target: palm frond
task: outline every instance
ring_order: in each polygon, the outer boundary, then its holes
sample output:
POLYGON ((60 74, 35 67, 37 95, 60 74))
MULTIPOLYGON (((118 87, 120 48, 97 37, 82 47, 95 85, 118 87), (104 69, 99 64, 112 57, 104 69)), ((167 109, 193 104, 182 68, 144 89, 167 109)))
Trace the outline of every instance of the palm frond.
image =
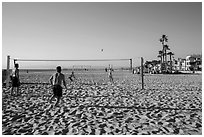
POLYGON ((169 45, 164 45, 164 49, 166 50, 170 50, 169 45))

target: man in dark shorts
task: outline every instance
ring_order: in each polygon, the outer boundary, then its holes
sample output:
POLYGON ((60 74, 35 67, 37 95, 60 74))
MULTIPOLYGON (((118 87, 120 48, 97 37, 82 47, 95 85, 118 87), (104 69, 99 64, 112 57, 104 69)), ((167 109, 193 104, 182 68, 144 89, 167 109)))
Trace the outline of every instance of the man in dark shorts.
POLYGON ((50 83, 52 84, 53 88, 53 95, 50 100, 50 104, 55 97, 57 98, 57 102, 56 102, 55 106, 57 106, 62 96, 62 86, 61 86, 63 82, 64 87, 67 89, 66 85, 65 78, 64 74, 61 73, 61 67, 59 66, 56 68, 57 72, 50 77, 50 83))
POLYGON ((19 66, 18 64, 15 64, 15 68, 12 72, 11 76, 10 77, 12 82, 11 95, 13 95, 13 91, 15 87, 17 89, 16 94, 17 95, 21 94, 19 92, 20 81, 19 78, 19 68, 18 70, 19 66))

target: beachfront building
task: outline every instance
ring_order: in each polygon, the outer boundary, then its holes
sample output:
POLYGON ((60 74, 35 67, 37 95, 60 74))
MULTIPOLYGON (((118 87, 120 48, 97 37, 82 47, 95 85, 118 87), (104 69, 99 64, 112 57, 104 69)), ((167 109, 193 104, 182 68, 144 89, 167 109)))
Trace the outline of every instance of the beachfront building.
POLYGON ((188 57, 187 55, 185 59, 181 58, 177 58, 179 59, 177 60, 174 59, 173 62, 173 70, 178 71, 193 71, 193 70, 197 71, 201 71, 202 69, 202 56, 200 55, 189 55, 188 57))
POLYGON ((201 71, 202 67, 202 56, 199 54, 195 55, 190 55, 186 57, 186 70, 191 71, 195 70, 196 71, 201 71))
POLYGON ((161 73, 161 65, 160 61, 154 60, 150 61, 146 61, 144 65, 144 73, 148 73, 152 74, 161 73))
POLYGON ((174 61, 173 65, 173 69, 176 71, 185 71, 186 69, 186 59, 178 58, 178 60, 174 59, 173 63, 174 61))

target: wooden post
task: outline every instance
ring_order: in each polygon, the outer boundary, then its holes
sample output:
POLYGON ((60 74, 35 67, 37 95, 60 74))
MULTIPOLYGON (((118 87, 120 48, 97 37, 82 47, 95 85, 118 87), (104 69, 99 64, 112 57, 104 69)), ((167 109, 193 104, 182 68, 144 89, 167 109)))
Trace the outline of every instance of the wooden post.
POLYGON ((16 63, 16 59, 14 59, 14 67, 16 63))
POLYGON ((142 89, 144 89, 144 80, 143 67, 143 57, 141 57, 141 71, 142 83, 142 89))
POLYGON ((7 59, 7 67, 6 80, 6 87, 10 86, 9 85, 10 73, 10 56, 8 54, 7 59))
POLYGON ((130 71, 132 71, 132 59, 130 59, 130 71))

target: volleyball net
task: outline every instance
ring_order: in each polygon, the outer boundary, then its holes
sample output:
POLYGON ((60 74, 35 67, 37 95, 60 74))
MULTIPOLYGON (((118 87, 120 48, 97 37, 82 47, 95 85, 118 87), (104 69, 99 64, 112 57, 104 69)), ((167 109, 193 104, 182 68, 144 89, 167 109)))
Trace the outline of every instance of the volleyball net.
POLYGON ((131 70, 132 68, 132 59, 90 59, 82 60, 84 59, 78 60, 54 60, 36 59, 13 59, 14 63, 12 64, 18 63, 21 67, 21 69, 52 69, 57 67, 55 66, 61 66, 65 69, 73 69, 71 70, 80 69, 103 69, 110 66, 115 68, 116 69, 122 69, 131 70))
POLYGON ((25 59, 11 58, 8 55, 7 60, 7 78, 6 83, 8 86, 9 80, 9 76, 11 72, 11 68, 12 70, 14 68, 14 64, 18 63, 19 64, 20 74, 20 79, 22 84, 36 83, 37 84, 44 84, 49 83, 49 77, 54 73, 55 73, 57 65, 62 67, 62 73, 64 73, 66 78, 69 80, 68 78, 71 73, 74 72, 76 77, 79 78, 83 78, 84 80, 99 81, 104 82, 104 79, 107 79, 107 69, 111 68, 115 71, 114 72, 113 76, 116 78, 122 78, 127 75, 132 75, 133 70, 135 66, 139 66, 140 64, 133 62, 133 59, 96 59, 66 60, 62 60, 40 59, 25 59))

